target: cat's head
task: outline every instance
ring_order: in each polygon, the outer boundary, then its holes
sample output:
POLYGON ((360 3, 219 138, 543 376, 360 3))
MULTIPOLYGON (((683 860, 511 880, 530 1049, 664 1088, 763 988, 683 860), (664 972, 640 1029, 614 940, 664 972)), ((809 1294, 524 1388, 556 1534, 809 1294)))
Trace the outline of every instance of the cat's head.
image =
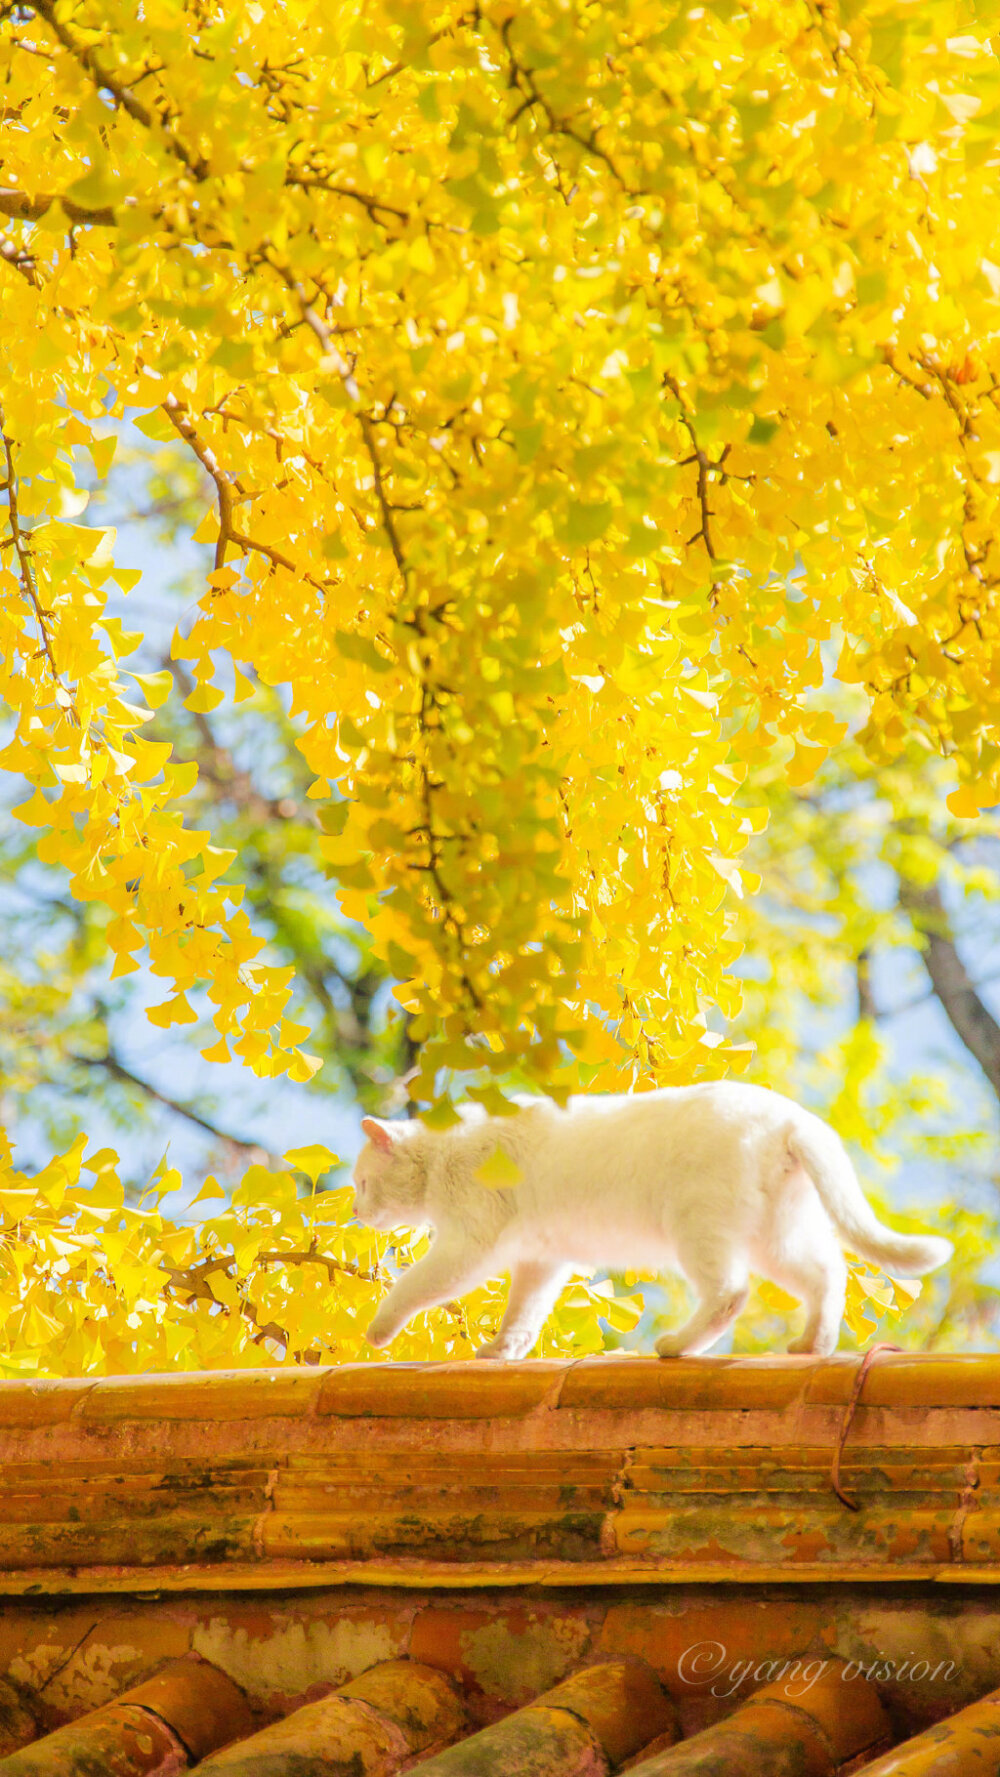
POLYGON ((422 1224, 426 1187, 426 1158, 421 1140, 422 1126, 415 1121, 383 1122, 372 1117, 362 1119, 362 1130, 367 1140, 358 1157, 353 1172, 355 1192, 354 1213, 361 1222, 380 1231, 422 1224))

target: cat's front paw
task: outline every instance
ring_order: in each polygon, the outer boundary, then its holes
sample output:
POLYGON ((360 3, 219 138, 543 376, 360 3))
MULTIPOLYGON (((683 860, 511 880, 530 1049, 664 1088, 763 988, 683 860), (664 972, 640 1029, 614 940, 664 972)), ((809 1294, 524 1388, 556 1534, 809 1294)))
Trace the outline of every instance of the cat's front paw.
POLYGON ((833 1355, 837 1348, 837 1338, 835 1334, 826 1334, 822 1332, 811 1338, 803 1336, 790 1343, 787 1348, 788 1354, 809 1355, 821 1358, 833 1355))
POLYGON ((366 1341, 375 1348, 380 1349, 391 1343, 399 1329, 392 1320, 377 1314, 365 1334, 366 1341))
POLYGON ((477 1359, 515 1361, 526 1356, 530 1346, 528 1342, 500 1335, 479 1348, 475 1355, 477 1359))

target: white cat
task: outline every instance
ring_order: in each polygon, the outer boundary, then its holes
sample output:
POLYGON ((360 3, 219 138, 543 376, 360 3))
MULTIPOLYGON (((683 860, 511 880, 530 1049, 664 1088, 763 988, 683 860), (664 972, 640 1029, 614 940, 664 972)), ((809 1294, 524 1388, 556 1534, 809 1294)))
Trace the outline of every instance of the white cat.
POLYGON ((767 1088, 723 1081, 638 1094, 572 1097, 563 1110, 547 1099, 520 1099, 514 1115, 490 1118, 474 1106, 447 1132, 433 1132, 417 1121, 384 1123, 366 1116, 361 1127, 368 1138, 354 1169, 356 1215, 375 1229, 428 1226, 435 1230, 430 1252, 399 1276, 366 1335, 373 1346, 386 1346, 418 1311, 451 1299, 504 1272, 512 1278, 508 1305, 499 1332, 476 1356, 516 1359, 530 1352, 559 1293, 574 1269, 680 1270, 699 1298, 689 1321, 655 1344, 661 1357, 703 1353, 725 1332, 746 1303, 750 1271, 770 1279, 805 1302, 806 1330, 789 1350, 828 1355, 837 1345, 845 1298, 846 1266, 840 1245, 900 1276, 922 1275, 946 1262, 953 1248, 945 1238, 899 1235, 877 1222, 838 1136, 819 1117, 767 1088), (513 1188, 492 1189, 474 1174, 498 1148, 518 1164, 522 1178, 513 1188))

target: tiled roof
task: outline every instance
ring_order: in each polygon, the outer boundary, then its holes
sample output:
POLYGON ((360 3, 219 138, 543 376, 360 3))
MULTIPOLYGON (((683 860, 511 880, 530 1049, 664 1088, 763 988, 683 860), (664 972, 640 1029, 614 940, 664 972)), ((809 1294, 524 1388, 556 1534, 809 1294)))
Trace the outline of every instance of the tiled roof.
MULTIPOLYGON (((413 1769, 428 1777, 608 1777, 627 1769, 638 1777, 841 1777, 846 1770, 870 1777, 988 1777, 1000 1768, 1000 1691, 901 1745, 875 1684, 829 1658, 809 1683, 800 1674, 760 1688, 719 1721, 688 1738, 682 1736, 675 1707, 653 1672, 643 1662, 621 1660, 588 1667, 486 1728, 473 1732, 460 1690, 447 1674, 408 1660, 379 1663, 355 1679, 267 1725, 256 1726, 240 1689, 210 1664, 195 1660, 172 1662, 157 1676, 106 1705, 0 1756, 1 1777, 148 1777, 172 1777, 193 1767, 217 1777, 388 1777, 413 1769)), ((0 1726, 0 1746, 12 1747, 27 1734, 24 1724, 0 1726)))
POLYGON ((411 1768, 429 1777, 645 1777, 987 1777, 999 1770, 1000 1678, 1000 1564, 1000 1359, 878 1357, 855 1401, 858 1360, 765 1359, 363 1367, 0 1385, 0 1712, 0 1777, 129 1777, 199 1768, 233 1777, 388 1777, 411 1768))

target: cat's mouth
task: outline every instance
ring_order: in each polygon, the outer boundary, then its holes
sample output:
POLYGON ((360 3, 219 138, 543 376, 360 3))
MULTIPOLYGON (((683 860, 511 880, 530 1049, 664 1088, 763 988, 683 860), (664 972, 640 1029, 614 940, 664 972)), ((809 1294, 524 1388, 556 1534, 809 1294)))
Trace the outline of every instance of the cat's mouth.
POLYGON ((359 1212, 359 1218, 368 1226, 380 1232, 389 1232, 403 1226, 404 1222, 398 1212, 372 1210, 368 1209, 359 1212))
POLYGON ((382 1231, 388 1230, 398 1225, 399 1217, 380 1209, 371 1203, 366 1193, 356 1188, 354 1196, 354 1217, 367 1226, 382 1231))

